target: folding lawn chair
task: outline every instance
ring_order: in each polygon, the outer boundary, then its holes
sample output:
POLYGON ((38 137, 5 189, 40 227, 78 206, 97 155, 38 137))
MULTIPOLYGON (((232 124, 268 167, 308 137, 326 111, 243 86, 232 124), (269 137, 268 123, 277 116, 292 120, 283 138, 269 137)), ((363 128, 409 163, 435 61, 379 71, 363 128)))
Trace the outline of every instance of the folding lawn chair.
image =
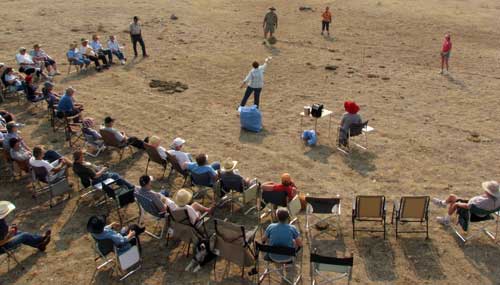
POLYGON ((298 194, 292 200, 288 202, 287 206, 289 213, 290 217, 290 221, 289 224, 299 223, 298 215, 302 208, 301 202, 298 194))
MULTIPOLYGON (((337 149, 344 153, 344 154, 348 154, 350 151, 350 146, 351 138, 356 137, 362 135, 364 136, 364 145, 359 144, 355 142, 354 143, 356 146, 364 150, 368 149, 368 138, 367 134, 375 130, 373 128, 369 126, 368 125, 368 121, 366 121, 360 124, 352 124, 349 129, 347 133, 347 137, 345 141, 339 141, 337 149), (339 146, 343 146, 345 149, 341 147, 339 146)), ((337 138, 340 138, 339 133, 340 135, 341 130, 339 126, 338 130, 338 134, 337 138)))
POLYGON ((11 260, 16 264, 23 270, 26 268, 22 265, 20 263, 16 257, 15 254, 15 252, 19 247, 7 249, 5 246, 13 237, 8 239, 7 239, 4 241, 0 241, 0 255, 3 254, 7 255, 6 256, 7 266, 7 272, 11 271, 10 270, 10 266, 11 260))
POLYGON ((261 275, 259 273, 258 284, 262 283, 267 276, 271 283, 271 275, 274 274, 278 275, 282 281, 292 285, 298 284, 302 278, 302 255, 303 251, 299 248, 299 249, 288 247, 264 245, 256 242, 256 259, 257 263, 256 267, 258 273, 259 254, 264 252, 265 270, 261 275), (272 255, 281 255, 287 257, 282 260, 277 260, 272 258, 272 255), (288 270, 293 271, 288 274, 288 270))
POLYGON ((353 239, 355 239, 355 231, 384 232, 384 240, 386 236, 386 201, 384 196, 357 196, 353 204, 352 216, 353 232, 353 239), (380 222, 383 226, 383 230, 369 229, 356 229, 355 221, 359 221, 380 222))
POLYGON ((98 157, 101 152, 106 149, 106 147, 103 141, 95 141, 93 136, 86 134, 84 129, 82 129, 82 131, 84 139, 84 147, 91 146, 95 149, 95 153, 91 153, 86 151, 85 153, 90 156, 96 158, 94 157, 98 157))
POLYGON ((275 212, 276 207, 288 207, 288 200, 286 192, 266 191, 261 191, 261 197, 260 201, 262 201, 266 206, 259 211, 259 219, 260 221, 269 215, 271 215, 271 219, 274 220, 275 212))
POLYGON ((203 174, 198 174, 193 172, 189 172, 190 178, 191 186, 195 186, 197 189, 193 194, 193 199, 196 199, 202 197, 204 202, 205 197, 207 196, 209 191, 211 190, 213 191, 214 199, 215 202, 216 198, 216 197, 214 189, 214 185, 212 181, 212 178, 209 172, 201 173, 203 174))
POLYGON ((147 213, 152 216, 153 216, 156 221, 155 226, 153 232, 156 232, 159 226, 161 227, 160 235, 158 235, 148 231, 145 231, 145 233, 156 239, 160 239, 163 238, 163 235, 168 222, 168 217, 166 211, 160 211, 156 206, 151 199, 142 195, 136 191, 134 194, 139 208, 140 213, 139 218, 139 224, 143 224, 144 217, 145 213, 147 213), (162 226, 159 224, 163 222, 162 226))
POLYGON ((96 266, 96 270, 99 270, 109 264, 114 263, 113 270, 120 275, 120 281, 124 280, 136 272, 140 269, 142 265, 142 261, 140 252, 139 247, 137 244, 132 246, 124 252, 120 252, 111 239, 96 240, 91 234, 91 236, 94 241, 94 250, 96 254, 95 261, 104 260, 102 264, 96 266))
POLYGON ((215 189, 220 189, 219 193, 224 191, 225 195, 222 199, 221 205, 222 204, 230 203, 231 207, 231 213, 233 213, 233 205, 235 204, 242 208, 247 204, 254 201, 254 206, 251 207, 244 212, 245 215, 247 215, 252 211, 256 209, 257 196, 260 190, 260 184, 255 178, 250 182, 248 187, 245 187, 243 180, 239 181, 225 181, 220 178, 216 185, 215 189))
MULTIPOLYGON (((244 226, 235 224, 221 220, 216 219, 214 220, 215 230, 215 252, 219 258, 224 259, 228 262, 226 269, 229 269, 229 263, 234 263, 241 267, 241 278, 244 278, 244 268, 246 267, 255 265, 255 251, 251 248, 254 242, 254 239, 258 229, 258 226, 252 230, 247 232, 244 226)), ((216 280, 215 273, 217 258, 214 263, 214 279, 216 280)))
POLYGON ((104 142, 104 145, 108 148, 112 148, 118 150, 119 154, 119 161, 121 161, 125 150, 127 148, 133 153, 132 149, 128 144, 118 141, 112 132, 109 131, 104 129, 99 129, 100 133, 104 142))
POLYGON ((429 239, 428 229, 429 217, 429 213, 428 209, 430 198, 429 196, 405 196, 401 197, 400 201, 394 199, 394 205, 392 214, 391 223, 394 224, 395 219, 395 226, 396 238, 398 238, 398 233, 426 233, 426 238, 429 239), (411 230, 403 231, 399 230, 398 226, 408 223, 412 223, 413 222, 426 223, 426 227, 425 230, 411 230))
POLYGON ((482 233, 485 233, 488 237, 494 241, 497 241, 498 230, 500 222, 500 207, 492 211, 487 211, 480 208, 474 205, 471 205, 470 209, 464 209, 460 208, 457 210, 458 218, 458 225, 452 225, 452 228, 456 234, 464 244, 468 241, 478 236, 482 233), (494 225, 495 227, 495 231, 494 233, 489 230, 488 231, 488 227, 494 225), (463 232, 461 234, 460 228, 463 232))
POLYGON ((179 239, 187 244, 186 256, 190 255, 189 254, 191 244, 198 238, 208 238, 208 233, 206 229, 206 224, 210 218, 206 216, 209 213, 204 213, 195 224, 191 223, 187 210, 188 209, 183 208, 174 210, 167 208, 169 220, 169 224, 173 231, 167 231, 167 245, 168 247, 169 238, 171 237, 179 239))
POLYGON ((145 143, 144 146, 146 151, 148 155, 148 161, 146 167, 145 173, 147 174, 150 161, 154 162, 161 165, 163 168, 163 172, 162 179, 164 178, 167 167, 168 161, 167 159, 163 159, 160 155, 155 147, 149 144, 145 143))
POLYGON ((185 170, 180 166, 175 156, 172 155, 167 152, 167 159, 171 166, 171 169, 169 173, 168 178, 169 179, 172 174, 176 172, 184 177, 184 181, 183 185, 185 185, 189 176, 189 173, 187 169, 185 170))
MULTIPOLYGON (((52 202, 54 197, 60 196, 65 194, 69 194, 65 200, 71 198, 71 191, 73 190, 69 184, 68 177, 64 176, 54 180, 50 179, 48 171, 45 167, 36 167, 32 166, 33 192, 33 197, 36 198, 40 194, 47 192, 49 193, 49 205, 51 209, 54 205, 55 206, 52 202)), ((60 200, 58 204, 62 202, 64 200, 60 200)))
POLYGON ((341 258, 333 257, 329 257, 317 254, 315 249, 314 253, 310 253, 310 261, 311 283, 312 285, 333 284, 336 280, 347 279, 347 284, 349 284, 352 277, 353 257, 341 258), (337 273, 336 276, 327 275, 327 273, 337 273))
POLYGON ((341 229, 340 217, 341 217, 341 198, 327 198, 311 197, 307 196, 305 199, 307 204, 306 209, 306 230, 310 238, 312 238, 312 227, 319 227, 320 226, 325 228, 330 226, 336 229, 337 237, 340 233, 341 229))

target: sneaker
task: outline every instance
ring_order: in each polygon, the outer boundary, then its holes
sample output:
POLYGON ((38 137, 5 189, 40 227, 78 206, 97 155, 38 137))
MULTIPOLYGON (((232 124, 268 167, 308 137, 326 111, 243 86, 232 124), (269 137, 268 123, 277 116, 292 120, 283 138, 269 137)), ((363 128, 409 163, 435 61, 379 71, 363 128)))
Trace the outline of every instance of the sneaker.
POLYGON ((441 208, 445 208, 447 204, 446 204, 445 200, 441 200, 437 198, 432 198, 432 203, 437 206, 441 208))
POLYGON ((450 224, 450 217, 448 216, 443 216, 445 217, 440 216, 436 218, 437 222, 443 225, 445 225, 445 226, 450 224))
POLYGON ((122 60, 120 61, 121 65, 125 65, 125 60, 122 60))

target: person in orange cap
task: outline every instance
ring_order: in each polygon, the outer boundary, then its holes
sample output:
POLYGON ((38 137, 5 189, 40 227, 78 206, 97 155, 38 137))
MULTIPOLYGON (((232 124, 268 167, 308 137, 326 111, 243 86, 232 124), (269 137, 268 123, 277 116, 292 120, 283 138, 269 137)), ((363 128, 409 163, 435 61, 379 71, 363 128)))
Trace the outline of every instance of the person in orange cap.
POLYGON ((281 176, 281 182, 280 184, 273 182, 264 182, 261 187, 262 187, 262 191, 269 191, 286 192, 289 201, 293 199, 297 193, 297 188, 291 178, 290 174, 284 172, 281 176))

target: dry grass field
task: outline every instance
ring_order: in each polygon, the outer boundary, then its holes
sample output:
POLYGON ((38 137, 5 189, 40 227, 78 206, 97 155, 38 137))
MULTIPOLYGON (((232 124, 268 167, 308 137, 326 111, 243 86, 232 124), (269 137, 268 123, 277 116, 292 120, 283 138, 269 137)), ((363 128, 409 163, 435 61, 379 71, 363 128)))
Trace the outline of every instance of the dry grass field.
MULTIPOLYGON (((367 0, 333 1, 264 0, 250 1, 211 0, 147 0, 86 0, 1 0, 0 61, 13 65, 18 47, 42 43, 46 51, 58 61, 63 74, 55 78, 57 91, 73 85, 77 90, 76 100, 85 105, 85 115, 100 121, 109 114, 117 118, 117 127, 138 138, 158 134, 166 147, 177 135, 187 140, 186 150, 194 154, 207 152, 211 161, 230 157, 240 162, 238 168, 243 175, 257 177, 262 181, 277 180, 282 172, 289 172, 302 192, 325 197, 341 194, 343 232, 338 238, 323 234, 319 240, 304 241, 326 254, 354 253, 353 284, 500 284, 499 246, 483 236, 463 247, 450 230, 435 223, 435 217, 444 214, 444 210, 430 206, 430 240, 421 235, 405 234, 396 240, 393 227, 389 224, 387 239, 383 240, 380 234, 361 233, 352 240, 351 207, 354 196, 360 194, 382 194, 388 198, 388 217, 392 212, 392 200, 404 195, 428 195, 439 198, 453 193, 469 197, 480 193, 482 180, 500 180, 499 86, 500 3, 492 0, 367 0), (90 38, 93 33, 117 35, 129 59, 125 66, 115 65, 109 71, 67 75, 65 53, 69 43, 83 37, 90 38), (266 72, 266 84, 261 96, 264 130, 258 134, 241 131, 236 110, 244 90, 238 88, 254 60, 261 60, 270 55, 274 57, 266 72), (355 149, 349 158, 335 148, 336 125, 343 111, 343 100, 355 100, 361 107, 361 114, 376 130, 369 135, 368 151, 355 149), (320 141, 315 148, 304 147, 300 140, 299 114, 304 106, 318 102, 334 112, 331 135, 328 137, 328 120, 319 120, 320 141), (150 58, 134 58, 126 29, 133 15, 142 17, 144 37, 150 58), (275 6, 280 20, 277 32, 278 42, 272 49, 262 44, 262 18, 270 5, 275 6), (449 30, 454 45, 450 63, 450 76, 439 76, 441 40, 449 30), (164 94, 148 86, 152 79, 181 81, 190 87, 184 93, 164 94), (321 12, 326 5, 330 5, 334 18, 331 39, 320 36, 321 12), (337 71, 324 70, 326 64, 338 65, 337 71), (301 5, 311 6, 315 11, 298 11, 301 5), (174 12, 178 20, 169 20, 174 12)), ((34 202, 29 193, 29 179, 1 183, 0 199, 16 203, 15 221, 24 231, 40 231, 52 227, 53 240, 44 254, 24 246, 17 254, 26 270, 17 267, 8 272, 6 264, 0 267, 0 284, 119 284, 109 269, 95 272, 91 242, 85 228, 88 217, 104 211, 77 200, 77 193, 70 200, 50 210, 44 198, 34 202)), ((190 259, 182 256, 180 244, 161 242, 144 237, 144 263, 141 271, 126 280, 124 284, 244 284, 235 265, 224 278, 225 263, 219 263, 215 281, 211 264, 195 274, 183 272, 190 259)), ((27 126, 21 130, 29 145, 44 144, 69 156, 71 152, 62 133, 53 133, 44 110, 31 116, 28 104, 9 101, 0 106, 15 113, 27 126)), ((92 162, 112 164, 112 169, 136 184, 148 161, 146 153, 127 154, 120 163, 115 152, 107 152, 92 162)), ((154 182, 156 188, 167 184, 174 192, 183 182, 178 178, 154 182)), ((254 226, 257 218, 238 214, 228 219, 254 226)), ((304 258, 304 284, 310 283, 308 258, 304 258)), ((136 204, 127 208, 129 218, 137 214, 136 204)), ((160 168, 153 165, 150 172, 161 177, 160 168)), ((227 209, 216 212, 216 217, 227 217, 227 209)), ((305 121, 303 128, 311 128, 313 122, 305 121)))

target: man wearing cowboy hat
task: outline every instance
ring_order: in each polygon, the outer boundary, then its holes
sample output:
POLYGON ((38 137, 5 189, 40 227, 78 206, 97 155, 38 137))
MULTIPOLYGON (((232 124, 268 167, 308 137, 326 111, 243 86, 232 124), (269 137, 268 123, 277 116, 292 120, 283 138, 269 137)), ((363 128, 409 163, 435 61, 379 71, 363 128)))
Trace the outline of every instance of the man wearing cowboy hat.
POLYGON ((220 176, 222 191, 225 192, 220 194, 223 196, 230 190, 235 190, 239 192, 243 192, 246 187, 250 184, 250 178, 245 178, 239 174, 239 172, 236 168, 238 162, 228 158, 224 162, 221 168, 221 172, 220 176))
POLYGON ((186 141, 183 139, 179 137, 178 137, 173 140, 173 141, 170 147, 172 149, 167 151, 169 154, 175 156, 180 167, 184 170, 187 168, 187 163, 191 162, 193 160, 191 154, 181 151, 186 141))
POLYGON ((264 38, 267 39, 267 35, 269 32, 269 38, 273 37, 273 35, 278 26, 278 17, 276 13, 275 12, 276 8, 272 7, 270 7, 268 12, 265 16, 263 23, 264 34, 264 38))
POLYGON ((15 248, 17 246, 21 244, 27 245, 31 247, 36 248, 41 251, 45 251, 47 245, 50 241, 51 237, 51 231, 49 230, 45 232, 44 236, 18 231, 17 226, 9 226, 5 220, 8 215, 15 209, 15 205, 10 202, 6 201, 0 201, 0 243, 7 249, 15 248))
POLYGON ((192 193, 185 189, 180 189, 175 193, 174 199, 175 205, 169 205, 170 209, 173 210, 182 209, 186 209, 189 217, 192 224, 196 224, 200 218, 202 213, 208 212, 210 214, 214 212, 215 207, 209 208, 205 207, 197 202, 190 203, 192 199, 192 193))
MULTIPOLYGON (((464 199, 460 198, 453 194, 450 195, 446 200, 442 200, 435 198, 432 199, 432 202, 436 205, 440 207, 448 207, 448 215, 443 217, 437 217, 438 222, 444 225, 448 225, 450 222, 451 216, 456 212, 458 208, 466 209, 470 209, 472 205, 483 210, 488 211, 492 211, 497 210, 500 206, 500 187, 498 181, 487 181, 482 183, 482 187, 485 192, 481 195, 473 197, 469 200, 464 199)), ((481 218, 483 216, 475 214, 481 218)))

